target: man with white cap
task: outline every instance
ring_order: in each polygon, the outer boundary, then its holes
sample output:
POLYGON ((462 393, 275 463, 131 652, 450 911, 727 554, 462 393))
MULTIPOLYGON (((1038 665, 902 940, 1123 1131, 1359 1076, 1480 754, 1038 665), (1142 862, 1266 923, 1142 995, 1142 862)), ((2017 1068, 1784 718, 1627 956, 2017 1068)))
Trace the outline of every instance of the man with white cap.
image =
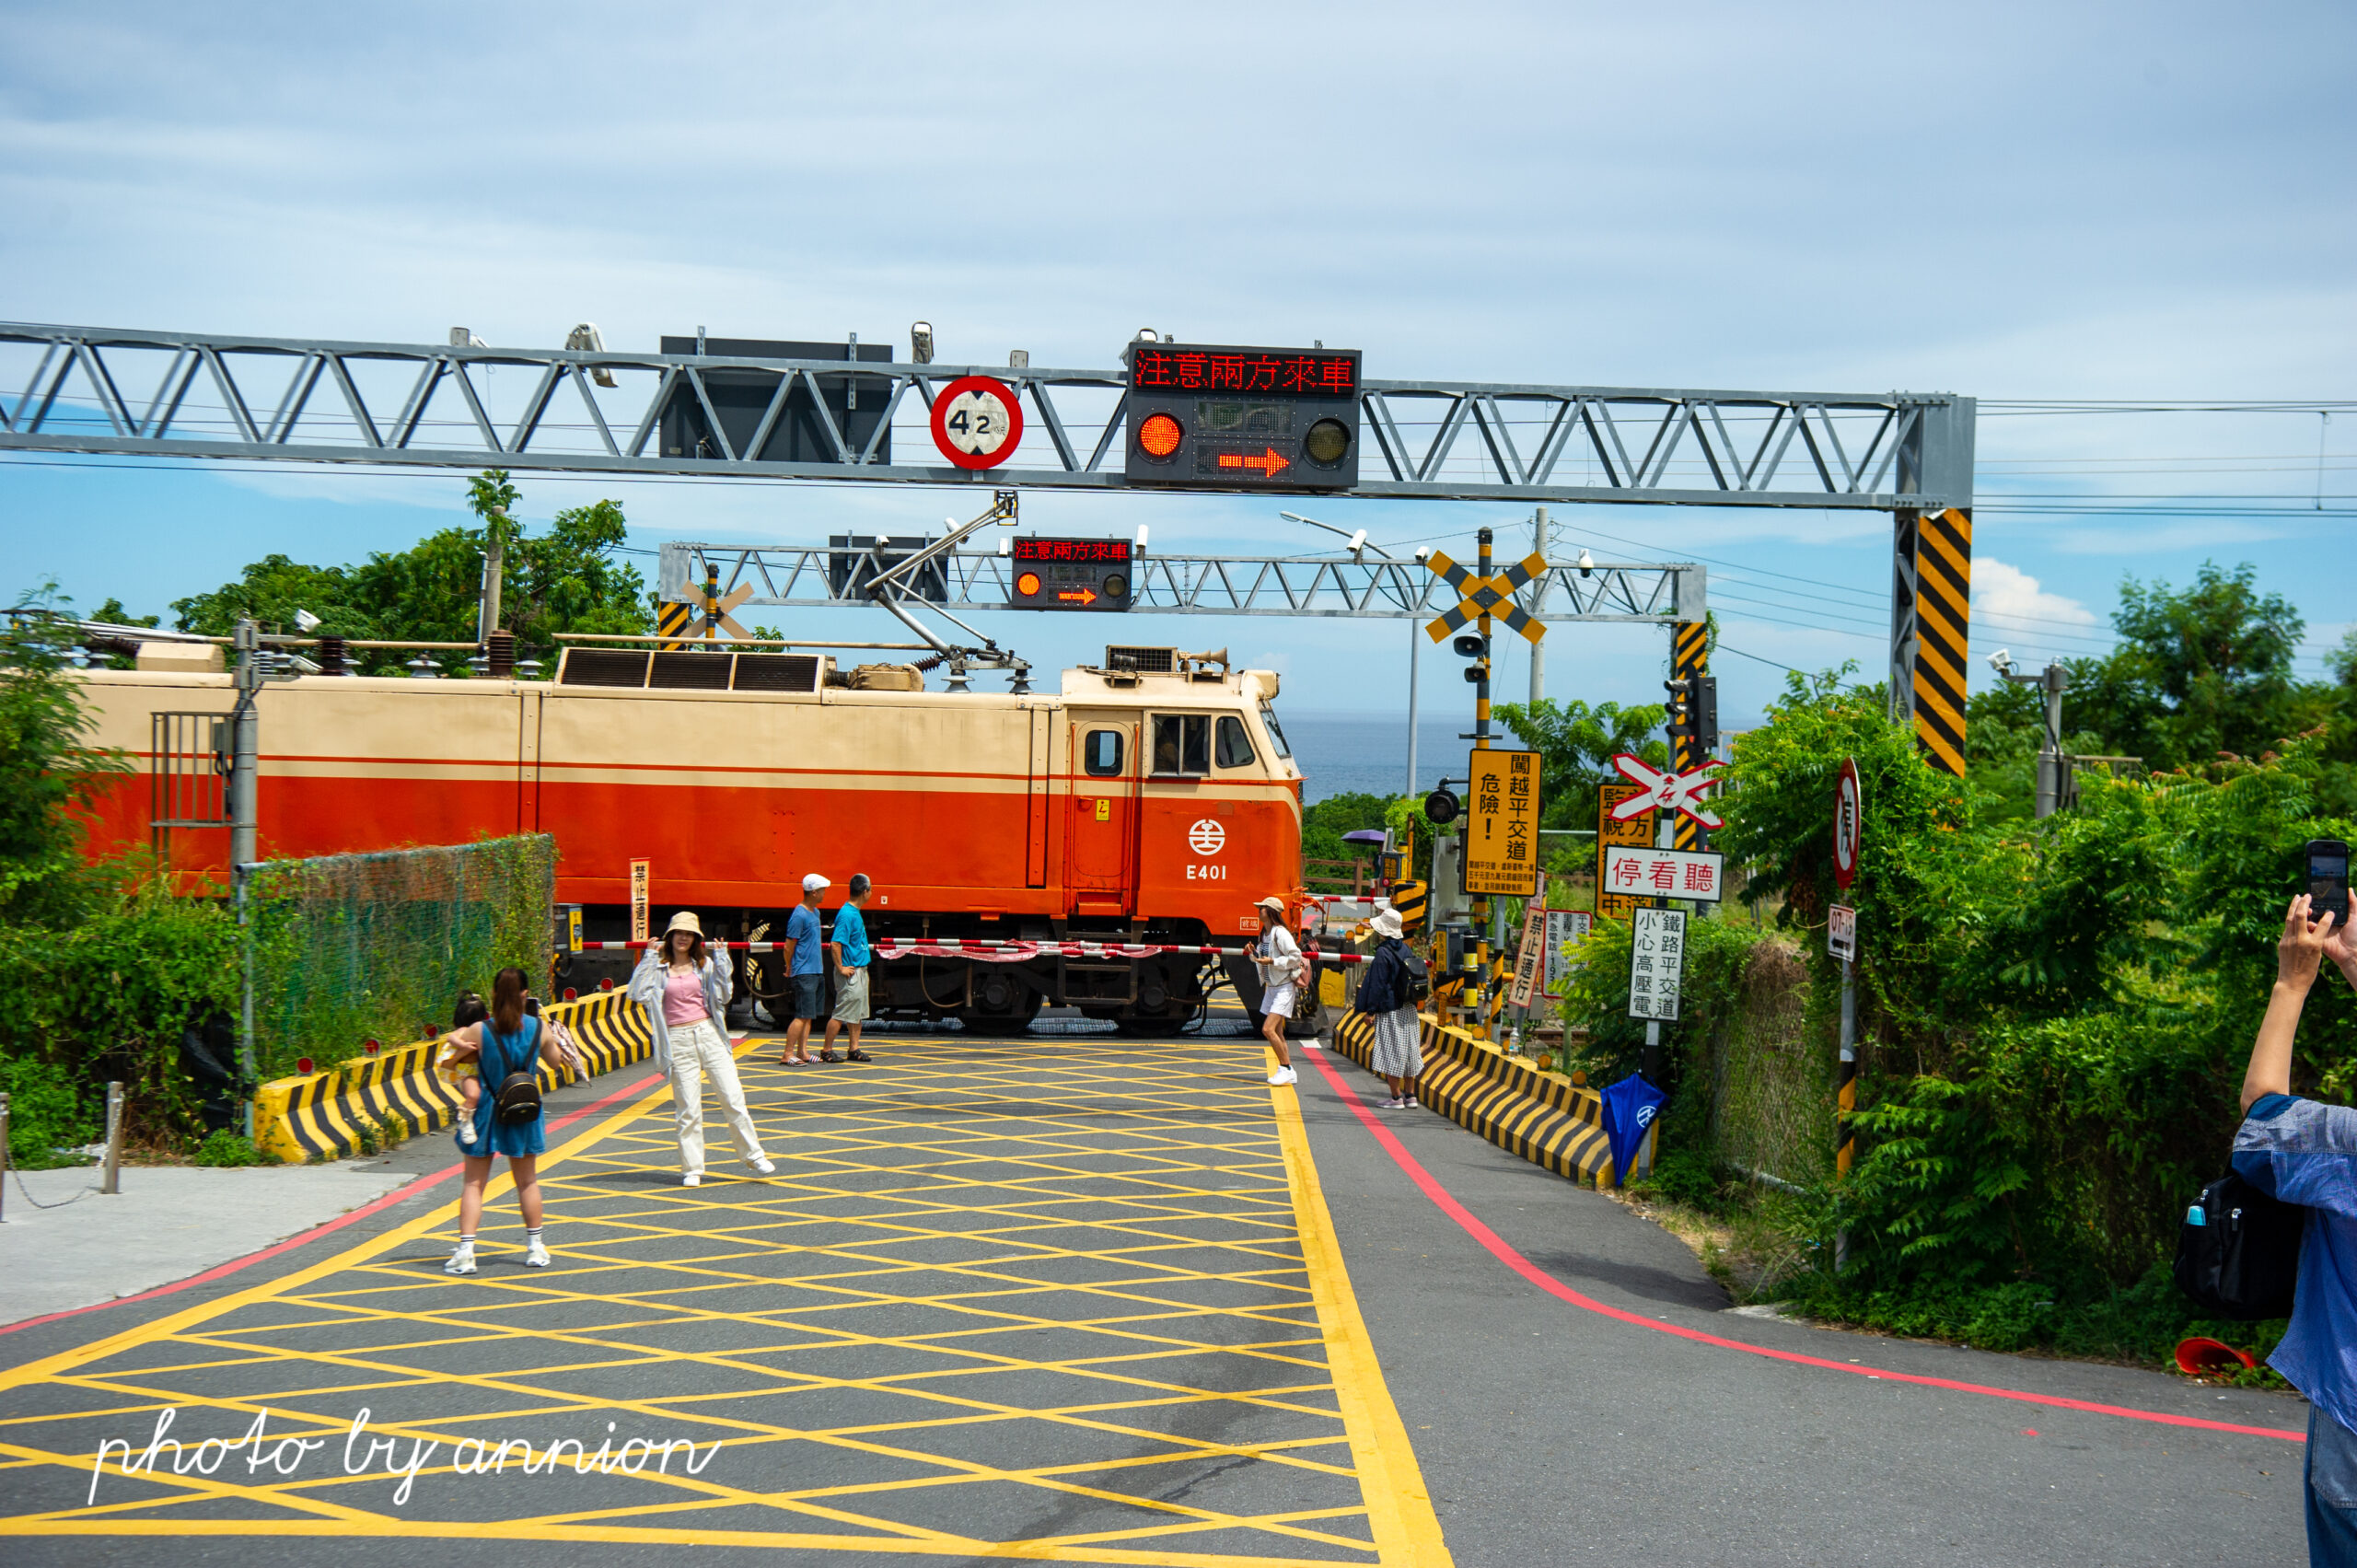
POLYGON ((1261 1034, 1277 1058, 1277 1066, 1266 1080, 1271 1086, 1297 1083, 1297 1073, 1292 1068, 1284 1033, 1295 1005, 1298 986, 1306 981, 1307 964, 1287 918, 1284 900, 1273 895, 1260 900, 1254 906, 1260 918, 1262 932, 1253 952, 1253 960, 1263 988, 1261 1034))
POLYGON ((1370 926, 1378 940, 1376 949, 1361 979, 1353 1009, 1371 1016, 1376 1030, 1369 1064, 1372 1070, 1387 1080, 1392 1094, 1383 1109, 1402 1109, 1416 1106, 1415 1089, 1423 1066, 1420 1050, 1420 1022, 1414 1004, 1412 982, 1417 966, 1403 940, 1404 923, 1397 911, 1387 907, 1374 916, 1370 926))
POLYGON ((793 1016, 787 1026, 785 1049, 779 1064, 795 1064, 813 1061, 807 1051, 807 1037, 813 1021, 820 1016, 824 1002, 824 945, 819 912, 821 892, 830 885, 826 877, 812 872, 802 878, 803 900, 786 922, 784 944, 793 1016))

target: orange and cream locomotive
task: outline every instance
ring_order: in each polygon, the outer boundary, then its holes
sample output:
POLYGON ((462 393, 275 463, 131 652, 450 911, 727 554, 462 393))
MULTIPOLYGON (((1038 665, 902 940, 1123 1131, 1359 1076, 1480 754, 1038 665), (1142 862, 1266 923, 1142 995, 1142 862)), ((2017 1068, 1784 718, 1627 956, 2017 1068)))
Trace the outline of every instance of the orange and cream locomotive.
MULTIPOLYGON (((781 934, 808 871, 842 887, 856 871, 874 880, 866 923, 883 947, 923 942, 930 952, 879 958, 872 971, 876 1011, 1010 1026, 1047 1005, 1070 1005, 1142 1033, 1177 1027, 1202 1003, 1208 960, 1200 953, 1121 954, 1120 946, 1236 946, 1256 928, 1253 900, 1298 888, 1302 778, 1273 713, 1278 676, 1160 648, 1109 648, 1105 667, 1068 669, 1052 695, 928 691, 912 667, 872 667, 846 674, 815 655, 575 647, 564 653, 554 681, 302 676, 260 691, 259 828, 264 858, 293 858, 544 831, 557 840, 557 900, 582 905, 587 941, 628 937, 631 862, 649 861, 656 928, 674 908, 697 909, 709 933, 740 940, 781 934), (958 942, 1057 943, 1054 951, 1015 963, 954 957, 958 942), (1074 941, 1113 945, 1075 956, 1074 941)), ((152 714, 230 712, 230 675, 145 668, 87 675, 99 742, 150 763, 152 714)), ((150 842, 150 783, 137 773, 119 779, 99 805, 90 841, 95 853, 150 842)), ((169 854, 181 872, 226 869, 228 830, 174 829, 169 854)), ((571 987, 621 977, 633 955, 590 951, 562 960, 571 987)), ((773 958, 754 954, 753 991, 784 989, 773 958)))

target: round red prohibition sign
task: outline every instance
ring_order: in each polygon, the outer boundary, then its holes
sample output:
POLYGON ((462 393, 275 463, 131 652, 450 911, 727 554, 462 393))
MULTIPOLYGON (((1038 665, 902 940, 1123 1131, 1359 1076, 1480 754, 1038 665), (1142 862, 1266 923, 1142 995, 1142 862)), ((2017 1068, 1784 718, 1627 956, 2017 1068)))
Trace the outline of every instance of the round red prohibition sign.
POLYGON ((992 377, 971 376, 953 380, 936 395, 932 405, 931 428, 937 447, 951 463, 967 470, 984 470, 996 466, 1013 456, 1022 437, 1023 417, 1018 396, 1011 388, 992 377))
POLYGON ((1862 822, 1862 788, 1854 759, 1845 759, 1838 777, 1833 837, 1835 877, 1839 888, 1846 890, 1852 886, 1857 866, 1862 822))

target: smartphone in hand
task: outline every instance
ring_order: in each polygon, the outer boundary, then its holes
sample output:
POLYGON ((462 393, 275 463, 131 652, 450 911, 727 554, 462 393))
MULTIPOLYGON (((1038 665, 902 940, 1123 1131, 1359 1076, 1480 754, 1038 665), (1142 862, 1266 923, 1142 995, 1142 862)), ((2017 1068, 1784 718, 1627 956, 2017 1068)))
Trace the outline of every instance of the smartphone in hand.
POLYGON ((2335 915, 2335 931, 2347 923, 2351 908, 2349 870, 2350 850, 2347 842, 2337 840, 2311 840, 2304 846, 2305 889, 2311 900, 2311 919, 2329 910, 2335 915))

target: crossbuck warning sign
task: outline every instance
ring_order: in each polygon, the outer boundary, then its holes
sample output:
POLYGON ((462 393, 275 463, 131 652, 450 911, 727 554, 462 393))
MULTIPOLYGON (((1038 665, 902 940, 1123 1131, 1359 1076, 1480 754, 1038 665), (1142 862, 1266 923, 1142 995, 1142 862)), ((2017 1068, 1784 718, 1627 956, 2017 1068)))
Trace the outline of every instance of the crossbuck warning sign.
POLYGON ((1457 605, 1427 625, 1427 633, 1435 643, 1483 615, 1495 617, 1535 645, 1542 639, 1546 629, 1514 602, 1513 595, 1547 572, 1547 562, 1536 552, 1492 577, 1480 577, 1437 552, 1428 558, 1425 564, 1461 596, 1457 605))

